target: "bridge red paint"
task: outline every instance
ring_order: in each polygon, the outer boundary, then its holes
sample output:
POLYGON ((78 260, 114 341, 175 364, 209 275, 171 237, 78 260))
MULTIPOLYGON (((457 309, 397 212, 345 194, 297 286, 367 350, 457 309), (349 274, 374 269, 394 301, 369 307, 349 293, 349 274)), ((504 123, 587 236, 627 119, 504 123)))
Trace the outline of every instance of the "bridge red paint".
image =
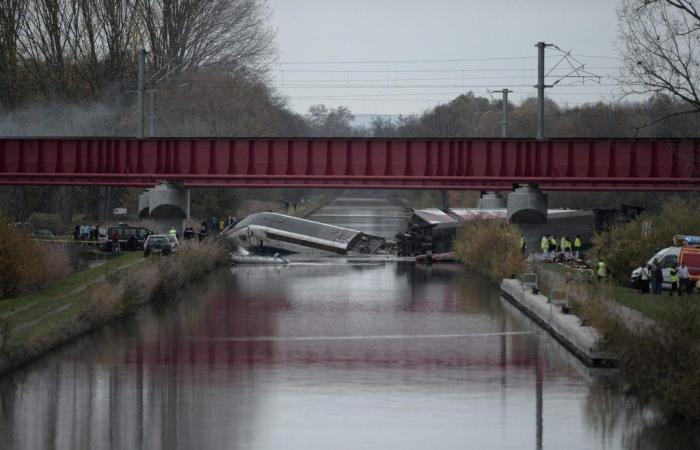
POLYGON ((206 138, 172 138, 139 140, 127 138, 17 138, 0 140, 0 184, 45 185, 100 185, 150 187, 161 181, 178 181, 189 187, 235 187, 382 188, 460 189, 477 190, 511 190, 514 183, 538 183, 543 190, 653 190, 686 191, 700 189, 700 139, 562 139, 542 141, 515 139, 253 138, 210 139, 206 138))

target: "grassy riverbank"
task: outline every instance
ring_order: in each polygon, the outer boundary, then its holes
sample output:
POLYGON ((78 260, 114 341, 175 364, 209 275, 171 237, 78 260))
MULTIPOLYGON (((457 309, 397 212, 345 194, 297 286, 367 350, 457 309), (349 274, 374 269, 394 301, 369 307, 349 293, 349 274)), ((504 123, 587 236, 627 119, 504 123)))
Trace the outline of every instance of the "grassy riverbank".
POLYGON ((56 299, 68 296, 77 289, 104 276, 109 273, 118 270, 135 263, 142 262, 143 258, 140 252, 124 253, 101 266, 87 269, 73 274, 36 293, 13 298, 5 299, 0 300, 0 319, 9 314, 16 314, 16 310, 20 308, 31 308, 56 299))
POLYGON ((226 250, 215 242, 194 242, 181 245, 179 252, 169 257, 144 259, 140 252, 123 255, 100 267, 74 274, 37 294, 0 301, 0 373, 26 362, 59 345, 107 322, 130 314, 140 305, 155 300, 168 300, 186 285, 197 281, 204 275, 226 260, 226 250))
POLYGON ((537 272, 540 289, 547 296, 555 289, 565 289, 574 313, 586 324, 595 327, 602 336, 602 348, 617 355, 620 372, 627 390, 643 403, 653 405, 667 417, 678 417, 700 423, 700 296, 685 297, 643 294, 623 286, 632 270, 645 262, 659 250, 672 244, 673 234, 697 234, 700 221, 700 203, 676 200, 667 202, 660 214, 644 214, 637 220, 617 225, 596 235, 590 256, 593 261, 604 260, 612 271, 611 279, 599 283, 591 271, 571 270, 561 265, 530 262, 526 269, 518 250, 519 233, 512 225, 493 221, 475 221, 460 228, 454 243, 455 249, 461 260, 491 279, 510 278, 512 273, 537 272))
POLYGON ((668 417, 679 417, 693 421, 700 421, 700 295, 678 297, 678 296, 642 294, 635 290, 610 283, 576 281, 573 272, 559 265, 541 264, 539 270, 542 290, 546 294, 554 288, 566 289, 573 304, 575 314, 596 328, 602 334, 606 348, 618 355, 620 372, 629 392, 635 395, 642 403, 654 405, 668 417))
MULTIPOLYGON (((607 298, 633 310, 637 311, 652 320, 659 320, 670 306, 678 302, 693 302, 700 303, 700 295, 696 294, 690 297, 686 296, 680 297, 676 296, 670 297, 666 290, 662 295, 642 294, 638 290, 608 282, 603 284, 593 281, 586 283, 576 281, 577 271, 561 264, 542 264, 539 270, 550 272, 549 277, 551 283, 552 278, 562 275, 556 282, 556 286, 545 286, 545 293, 553 287, 567 289, 567 277, 570 280, 568 284, 589 290, 595 289, 604 291, 607 298)), ((595 280, 592 274, 590 279, 595 280)))

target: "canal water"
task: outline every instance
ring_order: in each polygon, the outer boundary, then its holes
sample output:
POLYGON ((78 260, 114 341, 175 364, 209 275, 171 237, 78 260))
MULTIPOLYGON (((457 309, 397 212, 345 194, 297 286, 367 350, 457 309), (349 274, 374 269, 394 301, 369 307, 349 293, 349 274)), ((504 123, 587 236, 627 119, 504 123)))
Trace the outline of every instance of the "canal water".
POLYGON ((692 448, 694 435, 665 427, 615 389, 615 377, 607 373, 592 373, 502 298, 496 286, 456 264, 427 266, 370 259, 329 258, 294 263, 285 267, 231 267, 213 274, 169 304, 145 307, 134 318, 97 331, 0 380, 0 449, 463 449, 553 449, 692 448))
POLYGON ((357 191, 344 194, 322 206, 311 214, 308 219, 334 225, 359 230, 371 235, 383 237, 388 240, 394 240, 397 232, 405 231, 411 215, 410 211, 401 205, 390 195, 378 195, 376 191, 357 191))

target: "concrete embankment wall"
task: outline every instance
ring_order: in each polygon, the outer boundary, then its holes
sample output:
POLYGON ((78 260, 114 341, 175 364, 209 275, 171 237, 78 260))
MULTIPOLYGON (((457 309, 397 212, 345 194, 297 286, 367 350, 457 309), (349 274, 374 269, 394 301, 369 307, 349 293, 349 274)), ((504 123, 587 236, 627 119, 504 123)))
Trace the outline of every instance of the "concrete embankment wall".
POLYGON ((541 294, 535 294, 524 288, 519 280, 513 279, 504 279, 501 284, 502 296, 512 303, 537 323, 586 364, 595 367, 607 367, 615 365, 615 356, 607 352, 600 350, 600 335, 595 328, 581 325, 581 320, 577 316, 562 313, 561 308, 548 302, 548 298, 541 294))

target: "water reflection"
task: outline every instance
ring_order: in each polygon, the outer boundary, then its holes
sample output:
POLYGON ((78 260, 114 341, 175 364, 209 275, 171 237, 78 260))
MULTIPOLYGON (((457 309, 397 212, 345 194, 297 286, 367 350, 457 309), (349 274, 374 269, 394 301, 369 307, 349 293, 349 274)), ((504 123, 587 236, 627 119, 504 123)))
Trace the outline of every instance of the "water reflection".
POLYGON ((648 405, 641 404, 637 398, 625 391, 625 384, 613 372, 601 376, 595 377, 592 381, 586 403, 586 410, 589 420, 589 424, 602 439, 615 434, 617 430, 622 430, 622 443, 624 448, 637 450, 650 449, 700 449, 700 429, 699 425, 677 420, 666 420, 662 418, 648 405))
MULTIPOLYGON (((404 449, 447 448, 668 448, 668 429, 648 422, 646 415, 630 415, 625 397, 611 388, 609 380, 592 373, 499 296, 494 286, 454 265, 417 266, 412 264, 366 262, 349 264, 300 263, 281 268, 257 267, 227 269, 186 293, 179 302, 142 311, 137 317, 95 333, 0 381, 0 449, 155 448, 159 449, 282 448, 400 448, 404 449)), ((688 432, 685 444, 698 443, 688 432)))

